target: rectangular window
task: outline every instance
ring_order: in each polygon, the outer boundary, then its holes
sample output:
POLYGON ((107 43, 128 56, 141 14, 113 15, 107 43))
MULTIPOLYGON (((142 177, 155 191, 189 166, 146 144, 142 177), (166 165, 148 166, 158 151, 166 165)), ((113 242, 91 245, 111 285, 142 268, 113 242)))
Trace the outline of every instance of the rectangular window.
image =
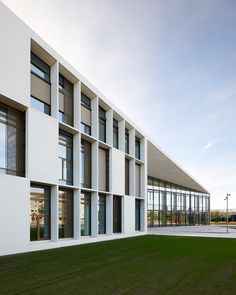
POLYGON ((60 182, 65 184, 72 185, 73 183, 73 137, 65 133, 60 132, 59 135, 59 180, 60 182))
POLYGON ((90 194, 85 192, 81 192, 80 207, 80 220, 81 232, 81 236, 87 236, 91 235, 91 196, 90 194))
POLYGON ((106 111, 100 107, 99 108, 99 139, 104 142, 106 142, 106 111))
POLYGON ((140 231, 141 225, 140 227, 141 221, 140 223, 141 217, 141 204, 140 200, 137 200, 136 198, 135 203, 135 229, 136 231, 140 231))
POLYGON ((113 196, 113 233, 121 233, 121 197, 119 196, 113 196))
POLYGON ((109 191, 109 150, 106 150, 102 148, 99 148, 99 190, 102 191, 109 191))
POLYGON ((98 199, 98 234, 106 234, 106 196, 101 194, 99 194, 98 199))
POLYGON ((140 178, 140 165, 136 164, 135 165, 135 195, 136 197, 140 197, 140 183, 141 185, 140 178))
POLYGON ((125 159, 125 194, 128 195, 129 195, 129 177, 130 179, 129 174, 129 160, 127 159, 125 159))
POLYGON ((87 134, 91 135, 91 100, 83 93, 81 93, 81 131, 87 134))
POLYGON ((50 115, 51 109, 50 104, 51 106, 51 95, 50 74, 50 67, 43 61, 41 59, 31 52, 31 106, 36 109, 48 115, 50 115))
POLYGON ((135 157, 138 159, 140 159, 140 139, 136 137, 135 138, 135 157))
POLYGON ((63 76, 59 73, 59 121, 68 125, 73 126, 73 102, 74 98, 73 91, 74 91, 73 84, 63 76))
POLYGON ((49 83, 50 83, 50 67, 41 59, 33 53, 31 51, 31 72, 43 79, 49 83))
POLYGON ((91 144, 88 142, 84 140, 81 140, 81 162, 80 166, 81 170, 80 171, 81 181, 81 185, 82 187, 91 188, 91 144))
POLYGON ((118 150, 119 146, 119 138, 118 131, 119 133, 118 126, 118 121, 113 118, 113 147, 117 148, 118 150))
POLYGON ((42 101, 32 96, 31 97, 31 107, 32 107, 40 111, 41 112, 46 113, 44 114, 50 115, 50 105, 49 105, 42 101))
POLYGON ((13 175, 16 176, 25 176, 25 117, 23 113, 0 103, 0 173, 13 175))
POLYGON ((49 240, 50 238, 50 225, 51 207, 50 188, 38 186, 37 185, 33 185, 31 186, 30 195, 30 241, 49 240))
POLYGON ((126 127, 125 129, 125 151, 128 155, 129 153, 129 131, 126 127))
POLYGON ((58 227, 59 225, 58 232, 59 238, 72 238, 73 236, 73 191, 65 189, 60 189, 59 191, 58 204, 58 227))

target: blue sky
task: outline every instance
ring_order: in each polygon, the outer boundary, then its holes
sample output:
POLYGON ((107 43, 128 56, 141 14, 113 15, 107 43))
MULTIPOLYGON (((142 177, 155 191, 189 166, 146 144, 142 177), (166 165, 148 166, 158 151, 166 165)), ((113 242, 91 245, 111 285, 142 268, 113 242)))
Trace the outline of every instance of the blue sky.
POLYGON ((236 2, 232 0, 197 0, 165 0, 159 1, 123 0, 119 1, 105 0, 64 1, 60 0, 41 1, 21 0, 4 0, 3 2, 17 14, 110 99, 147 133, 153 138, 155 142, 169 154, 192 175, 208 188, 212 195, 211 204, 212 208, 225 208, 224 197, 227 192, 231 193, 229 206, 236 209, 236 118, 235 114, 236 108, 236 2))

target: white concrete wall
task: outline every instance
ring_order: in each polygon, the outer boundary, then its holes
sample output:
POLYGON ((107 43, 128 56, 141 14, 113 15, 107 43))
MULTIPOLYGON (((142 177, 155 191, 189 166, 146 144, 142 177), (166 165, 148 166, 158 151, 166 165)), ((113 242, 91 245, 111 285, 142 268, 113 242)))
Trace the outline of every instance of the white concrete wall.
POLYGON ((21 177, 13 177, 8 175, 4 175, 0 174, 0 190, 1 188, 0 197, 0 226, 1 230, 0 237, 0 255, 8 254, 8 251, 17 252, 19 248, 25 247, 29 245, 30 237, 29 225, 30 215, 30 203, 29 198, 30 190, 29 192, 30 187, 29 180, 25 178, 21 177))
POLYGON ((124 206, 123 210, 124 214, 124 233, 127 234, 133 233, 135 230, 135 198, 131 196, 125 196, 124 199, 124 206))
POLYGON ((113 194, 120 195, 124 195, 125 185, 125 172, 124 174, 125 168, 125 158, 124 153, 114 148, 112 148, 112 190, 113 194))
POLYGON ((30 91, 30 45, 29 30, 25 24, 18 18, 0 1, 0 38, 1 42, 0 49, 0 88, 1 94, 10 98, 25 105, 29 105, 30 91))
POLYGON ((28 132, 28 145, 29 149, 28 154, 28 169, 29 177, 31 180, 45 183, 54 184, 58 183, 58 123, 55 119, 32 108, 29 109, 28 132))

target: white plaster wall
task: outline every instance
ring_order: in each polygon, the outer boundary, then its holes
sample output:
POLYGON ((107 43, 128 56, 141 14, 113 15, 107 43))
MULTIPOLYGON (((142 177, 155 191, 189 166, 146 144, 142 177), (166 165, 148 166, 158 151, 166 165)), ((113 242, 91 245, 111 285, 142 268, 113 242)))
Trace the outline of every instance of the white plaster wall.
POLYGON ((28 172, 29 178, 33 181, 43 182, 45 183, 54 184, 58 183, 58 123, 55 119, 32 108, 30 108, 28 114, 29 119, 28 120, 28 172))
POLYGON ((0 1, 0 38, 1 42, 0 51, 0 91, 3 95, 11 98, 18 102, 28 106, 30 94, 30 45, 29 30, 25 24, 18 18, 0 1))
POLYGON ((29 229, 30 227, 29 218, 30 206, 29 197, 30 189, 29 180, 25 178, 6 175, 0 174, 0 186, 1 190, 0 195, 0 221, 1 229, 0 250, 0 254, 3 255, 10 252, 17 252, 19 249, 28 245, 30 240, 30 233, 29 229))
POLYGON ((134 233, 135 229, 135 198, 131 196, 125 196, 124 199, 124 206, 123 210, 124 216, 124 233, 127 234, 134 233))
POLYGON ((125 183, 125 158, 124 153, 114 148, 112 148, 112 193, 118 195, 124 195, 125 183))

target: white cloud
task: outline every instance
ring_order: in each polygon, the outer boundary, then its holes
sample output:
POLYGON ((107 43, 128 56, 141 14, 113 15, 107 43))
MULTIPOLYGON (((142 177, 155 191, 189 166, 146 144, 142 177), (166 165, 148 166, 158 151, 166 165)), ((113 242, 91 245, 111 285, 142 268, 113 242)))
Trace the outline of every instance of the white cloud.
POLYGON ((203 151, 206 151, 210 149, 211 147, 212 149, 213 144, 214 143, 210 142, 203 147, 203 151))

